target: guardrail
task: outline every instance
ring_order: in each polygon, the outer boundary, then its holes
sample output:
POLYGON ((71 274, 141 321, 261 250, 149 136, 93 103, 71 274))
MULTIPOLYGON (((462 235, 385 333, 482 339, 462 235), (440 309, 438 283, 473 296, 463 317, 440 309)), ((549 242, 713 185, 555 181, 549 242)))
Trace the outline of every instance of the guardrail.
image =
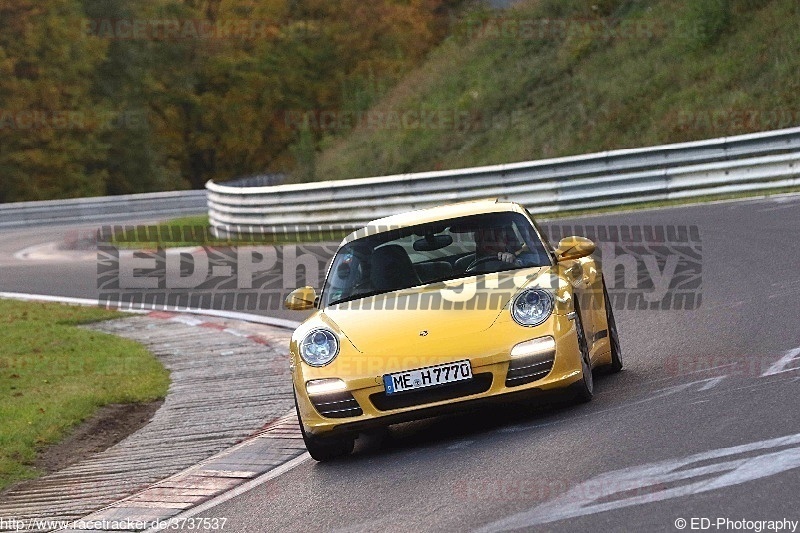
POLYGON ((8 203, 0 205, 0 228, 7 228, 80 223, 115 223, 127 220, 152 218, 159 220, 194 214, 203 214, 207 208, 206 191, 202 190, 181 191, 60 200, 8 203))
POLYGON ((538 214, 666 200, 800 186, 800 128, 782 130, 646 148, 622 150, 536 161, 445 171, 264 187, 231 187, 210 181, 206 184, 210 224, 217 234, 264 233, 330 226, 348 230, 357 228, 370 220, 405 211, 456 201, 493 197, 513 199, 538 214))

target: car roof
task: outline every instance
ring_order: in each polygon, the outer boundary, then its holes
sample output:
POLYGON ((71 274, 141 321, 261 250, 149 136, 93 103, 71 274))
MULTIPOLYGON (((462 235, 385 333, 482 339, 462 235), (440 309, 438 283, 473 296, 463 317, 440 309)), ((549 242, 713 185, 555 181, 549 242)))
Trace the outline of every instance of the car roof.
POLYGON ((477 214, 503 212, 515 212, 524 213, 524 208, 515 202, 495 198, 461 202, 411 211, 377 219, 368 223, 362 228, 350 234, 343 240, 342 244, 356 239, 390 230, 477 214))

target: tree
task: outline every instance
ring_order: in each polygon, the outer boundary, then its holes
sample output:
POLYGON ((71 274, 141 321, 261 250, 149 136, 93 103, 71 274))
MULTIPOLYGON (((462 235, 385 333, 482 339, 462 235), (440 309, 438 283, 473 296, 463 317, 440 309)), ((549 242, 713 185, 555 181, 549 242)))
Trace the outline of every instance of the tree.
POLYGON ((85 20, 78 5, 70 0, 53 0, 43 3, 30 0, 0 0, 0 176, 0 201, 7 201, 88 196, 102 194, 107 173, 104 167, 106 150, 96 126, 97 112, 100 107, 91 94, 91 79, 105 53, 106 43, 84 33, 82 24, 85 20))

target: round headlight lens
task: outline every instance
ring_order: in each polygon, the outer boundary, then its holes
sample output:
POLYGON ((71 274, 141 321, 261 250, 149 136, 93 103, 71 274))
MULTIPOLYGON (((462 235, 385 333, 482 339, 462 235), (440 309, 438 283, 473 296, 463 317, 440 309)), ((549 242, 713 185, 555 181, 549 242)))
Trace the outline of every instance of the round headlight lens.
POLYGON ((299 350, 302 359, 308 364, 315 367, 324 366, 330 363, 337 356, 339 349, 339 343, 337 338, 332 331, 324 329, 316 329, 307 334, 300 344, 299 350))
POLYGON ((553 309, 553 296, 548 292, 541 289, 527 289, 518 295, 513 302, 511 310, 512 316, 517 323, 524 326, 536 326, 541 324, 549 317, 553 309))

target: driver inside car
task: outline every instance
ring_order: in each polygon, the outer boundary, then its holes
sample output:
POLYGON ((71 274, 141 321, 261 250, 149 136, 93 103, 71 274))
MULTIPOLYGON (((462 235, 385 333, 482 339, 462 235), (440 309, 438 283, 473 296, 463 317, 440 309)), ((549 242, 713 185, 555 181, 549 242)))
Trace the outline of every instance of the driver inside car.
MULTIPOLYGON (((455 271, 463 273, 482 273, 524 267, 547 265, 550 260, 546 252, 542 247, 534 245, 533 249, 529 248, 527 242, 521 242, 514 231, 506 226, 490 226, 474 230, 475 252, 460 258, 455 263, 455 271)), ((532 239, 523 235, 525 241, 537 242, 532 239)))
POLYGON ((494 258, 502 262, 521 267, 522 263, 517 257, 515 253, 510 252, 510 240, 507 231, 503 228, 483 228, 475 231, 475 237, 476 249, 474 261, 478 261, 483 259, 494 258))

